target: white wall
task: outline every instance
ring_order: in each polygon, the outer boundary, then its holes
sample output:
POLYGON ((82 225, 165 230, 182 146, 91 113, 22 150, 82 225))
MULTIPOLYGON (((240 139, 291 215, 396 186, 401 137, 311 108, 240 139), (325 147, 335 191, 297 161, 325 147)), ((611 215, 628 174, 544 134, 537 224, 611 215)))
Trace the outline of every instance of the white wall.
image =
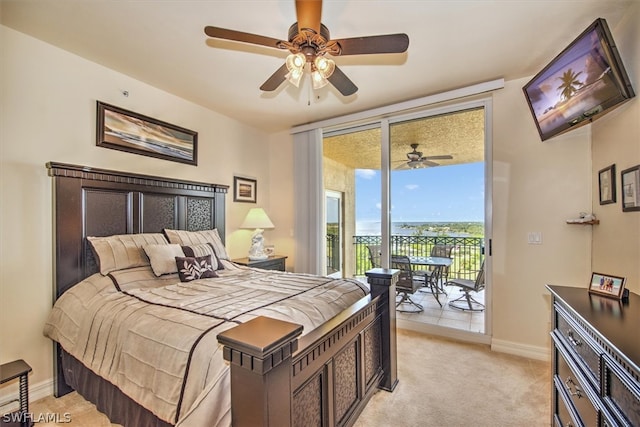
MULTIPOLYGON (((274 204, 270 203, 272 144, 285 144, 285 152, 292 152, 284 137, 275 138, 226 117, 0 25, 0 61, 2 65, 0 111, 0 155, 1 161, 0 204, 0 364, 22 357, 33 367, 33 374, 29 377, 33 388, 47 388, 52 377, 52 350, 50 340, 42 335, 43 324, 52 304, 52 213, 51 181, 44 166, 47 161, 53 161, 229 185, 230 191, 227 196, 227 246, 232 257, 244 257, 249 247, 250 230, 236 231, 252 204, 232 202, 233 174, 256 178, 258 182, 258 205, 267 208, 275 224, 290 222, 293 210, 288 198, 278 194, 274 204), (102 148, 95 145, 96 99, 108 103, 190 129, 198 132, 198 167, 102 148), (123 97, 121 90, 129 91, 129 97, 123 97), (284 213, 279 213, 280 204, 284 213)), ((277 245, 288 252, 292 245, 287 228, 279 228, 268 232, 265 237, 283 241, 277 245)), ((15 384, 0 386, 0 402, 4 401, 7 394, 15 392, 15 384)), ((285 194, 292 194, 276 172, 274 178, 285 194)), ((292 161, 284 157, 282 173, 286 173, 292 161)))
POLYGON ((592 265, 593 271, 627 277, 627 288, 636 293, 640 292, 640 212, 622 212, 621 171, 640 164, 640 3, 635 3, 623 20, 612 32, 622 59, 637 96, 615 110, 594 122, 592 126, 593 138, 593 172, 592 176, 593 198, 593 210, 601 222, 593 228, 593 254, 592 265), (616 164, 617 204, 599 205, 598 184, 598 171, 612 164, 616 164))
POLYGON ((550 299, 545 284, 566 285, 584 285, 590 271, 591 228, 583 226, 567 225, 564 220, 577 216, 579 212, 591 209, 591 146, 588 126, 545 142, 541 142, 521 90, 529 79, 506 82, 504 89, 495 92, 493 108, 493 266, 492 286, 493 334, 492 346, 496 350, 542 358, 546 357, 549 343, 550 299), (542 232, 542 245, 530 245, 527 241, 528 232, 542 232))

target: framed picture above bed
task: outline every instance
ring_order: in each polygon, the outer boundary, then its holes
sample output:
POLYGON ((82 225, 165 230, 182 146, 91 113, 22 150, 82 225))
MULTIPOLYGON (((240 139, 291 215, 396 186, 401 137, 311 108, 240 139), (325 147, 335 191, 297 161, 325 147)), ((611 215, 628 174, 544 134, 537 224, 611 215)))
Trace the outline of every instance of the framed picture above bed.
POLYGON ((97 116, 96 145, 102 147, 193 165, 197 166, 197 132, 98 101, 97 102, 97 116))
POLYGON ((257 180, 253 179, 246 178, 234 176, 234 202, 240 202, 257 203, 257 180))

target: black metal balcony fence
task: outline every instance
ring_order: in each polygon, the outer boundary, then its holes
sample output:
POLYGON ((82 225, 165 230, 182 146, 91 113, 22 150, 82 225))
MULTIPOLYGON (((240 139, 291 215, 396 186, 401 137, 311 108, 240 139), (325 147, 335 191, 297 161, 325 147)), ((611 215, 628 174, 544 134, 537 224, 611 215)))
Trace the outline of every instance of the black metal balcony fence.
MULTIPOLYGON (((429 256, 433 247, 437 245, 449 245, 453 246, 452 256, 453 262, 449 270, 449 278, 461 278, 474 280, 484 258, 484 238, 474 237, 428 236, 414 236, 392 235, 390 239, 390 254, 414 256, 429 256)), ((367 245, 382 245, 381 236, 354 236, 354 250, 352 256, 355 256, 355 267, 354 276, 364 276, 364 273, 372 267, 369 257, 367 245)))

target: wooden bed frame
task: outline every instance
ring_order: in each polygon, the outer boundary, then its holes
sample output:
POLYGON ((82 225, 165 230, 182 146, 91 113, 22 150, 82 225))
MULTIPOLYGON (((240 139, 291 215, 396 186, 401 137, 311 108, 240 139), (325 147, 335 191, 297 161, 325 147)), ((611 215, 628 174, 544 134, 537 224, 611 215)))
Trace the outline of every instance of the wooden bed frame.
MULTIPOLYGON (((323 325, 301 337, 302 326, 265 317, 260 317, 219 334, 218 339, 224 346, 223 356, 231 364, 231 386, 233 426, 283 426, 290 425, 313 426, 352 425, 372 395, 380 388, 392 392, 397 383, 395 303, 395 284, 399 273, 395 270, 374 269, 367 272, 371 293, 323 325)), ((186 181, 51 162, 46 165, 53 180, 54 246, 54 299, 58 298, 65 290, 97 271, 97 265, 85 236, 103 236, 116 234, 161 232, 165 228, 196 231, 217 228, 223 241, 225 237, 225 195, 229 186, 186 181)), ((74 376, 70 363, 62 364, 67 355, 57 344, 55 350, 55 395, 59 397, 73 390, 64 380, 74 376)), ((100 404, 99 408, 114 422, 126 423, 117 404, 100 404)))

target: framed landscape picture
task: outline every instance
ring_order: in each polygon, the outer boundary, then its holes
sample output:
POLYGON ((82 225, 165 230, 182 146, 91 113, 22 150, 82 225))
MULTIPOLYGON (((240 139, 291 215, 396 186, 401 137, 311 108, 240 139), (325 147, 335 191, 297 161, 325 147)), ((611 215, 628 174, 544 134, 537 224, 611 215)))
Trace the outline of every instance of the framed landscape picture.
POLYGON ((617 276, 603 274, 594 272, 592 275, 589 287, 589 292, 591 293, 619 299, 622 297, 626 278, 617 276))
POLYGON ((97 122, 96 145, 107 148, 178 162, 197 165, 197 132, 190 130, 114 106, 97 101, 97 122))
POLYGON ((256 203, 257 199, 257 181, 253 179, 238 177, 234 177, 234 201, 241 202, 256 203))

